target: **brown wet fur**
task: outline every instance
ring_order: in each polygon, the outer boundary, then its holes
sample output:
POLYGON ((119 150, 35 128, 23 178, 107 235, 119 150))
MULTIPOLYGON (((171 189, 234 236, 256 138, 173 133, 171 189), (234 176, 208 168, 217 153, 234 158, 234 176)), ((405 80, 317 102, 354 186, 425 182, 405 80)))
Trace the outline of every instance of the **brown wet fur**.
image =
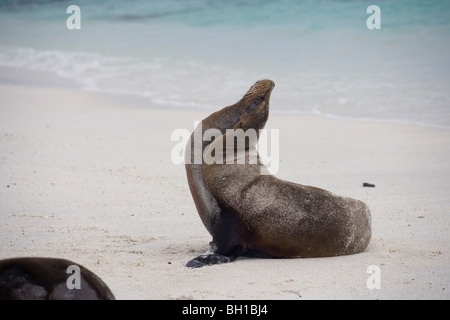
MULTIPOLYGON (((261 169, 265 169, 258 157, 258 164, 224 164, 204 164, 198 167, 196 179, 190 179, 190 167, 186 165, 190 187, 201 218, 208 230, 212 234, 215 245, 214 253, 234 258, 250 251, 259 252, 263 255, 273 257, 321 257, 351 254, 363 251, 367 246, 371 237, 371 218, 369 208, 361 201, 336 195, 321 189, 281 180, 271 175, 261 175, 261 169), (204 184, 196 185, 194 181, 203 181, 204 184), (209 206, 213 211, 201 210, 209 206), (208 199, 212 199, 208 204, 201 203, 208 199)), ((272 80, 263 80, 256 83, 239 102, 214 113, 203 121, 209 128, 214 128, 216 123, 223 134, 223 141, 214 143, 221 143, 221 147, 225 147, 226 129, 262 129, 268 119, 270 94, 274 86, 272 80)), ((254 143, 247 145, 242 149, 235 149, 235 159, 254 151, 254 143)), ((202 145, 203 149, 213 142, 208 141, 202 145)))

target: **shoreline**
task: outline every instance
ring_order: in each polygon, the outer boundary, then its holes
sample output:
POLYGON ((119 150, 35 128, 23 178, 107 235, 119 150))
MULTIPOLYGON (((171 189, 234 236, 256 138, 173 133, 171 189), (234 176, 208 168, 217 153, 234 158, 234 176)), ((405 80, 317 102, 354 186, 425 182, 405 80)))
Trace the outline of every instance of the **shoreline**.
POLYGON ((118 97, 79 90, 68 84, 52 86, 49 80, 33 79, 21 85, 17 74, 13 85, 0 80, 0 154, 0 226, 0 259, 22 256, 47 256, 65 258, 84 265, 103 279, 118 299, 450 299, 450 250, 448 180, 450 176, 450 131, 443 129, 404 124, 380 123, 328 119, 311 115, 293 115, 271 114, 265 128, 280 128, 280 167, 277 177, 298 183, 315 186, 367 202, 372 214, 373 236, 368 248, 360 254, 327 258, 297 259, 259 259, 241 258, 230 264, 193 269, 184 266, 187 261, 207 250, 210 236, 200 221, 190 194, 183 166, 171 163, 171 133, 178 128, 192 130, 193 122, 210 114, 211 110, 162 109, 141 105, 129 97, 118 97), (369 289, 366 284, 369 277, 368 268, 373 265, 381 269, 381 289, 369 289), (375 184, 375 188, 362 188, 363 181, 375 184))
MULTIPOLYGON (((209 111, 211 113, 216 110, 213 108, 171 106, 170 104, 157 103, 149 100, 149 99, 139 95, 130 93, 120 93, 97 90, 84 89, 76 80, 49 72, 32 70, 19 67, 0 67, 0 84, 20 85, 46 87, 54 87, 78 90, 84 92, 103 97, 112 104, 136 108, 146 108, 162 110, 177 110, 197 112, 209 111), (38 81, 33 79, 40 79, 38 81)), ((342 116, 320 112, 313 109, 309 112, 278 110, 272 111, 270 115, 278 115, 316 117, 325 119, 336 120, 351 121, 367 123, 394 124, 434 128, 446 130, 450 130, 450 126, 439 125, 420 122, 412 122, 407 120, 403 120, 368 118, 361 118, 342 116)), ((231 100, 224 103, 230 103, 231 100)))

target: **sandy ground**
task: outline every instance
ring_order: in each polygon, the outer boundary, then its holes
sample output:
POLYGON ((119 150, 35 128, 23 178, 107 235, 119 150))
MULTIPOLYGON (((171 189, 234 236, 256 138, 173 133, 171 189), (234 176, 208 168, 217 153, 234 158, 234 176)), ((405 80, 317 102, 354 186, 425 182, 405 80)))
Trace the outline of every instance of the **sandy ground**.
POLYGON ((183 165, 174 165, 171 160, 171 152, 176 143, 171 141, 171 133, 178 128, 193 129, 193 121, 206 117, 210 111, 164 110, 139 107, 135 100, 84 92, 73 88, 63 81, 52 81, 40 74, 38 81, 14 71, 1 69, 0 85, 0 258, 24 256, 44 256, 65 258, 86 266, 105 281, 118 299, 450 299, 450 242, 449 233, 450 211, 449 183, 450 175, 450 130, 401 124, 388 124, 325 119, 311 116, 271 115, 265 128, 280 129, 280 178, 329 190, 335 193, 360 199, 368 204, 372 212, 373 238, 365 252, 349 256, 314 259, 258 259, 242 258, 233 263, 195 269, 185 268, 185 263, 208 249, 209 235, 199 219, 189 191, 183 165), (369 289, 367 268, 372 265, 379 267, 381 289, 369 289), (362 182, 374 183, 376 188, 362 188, 362 182))

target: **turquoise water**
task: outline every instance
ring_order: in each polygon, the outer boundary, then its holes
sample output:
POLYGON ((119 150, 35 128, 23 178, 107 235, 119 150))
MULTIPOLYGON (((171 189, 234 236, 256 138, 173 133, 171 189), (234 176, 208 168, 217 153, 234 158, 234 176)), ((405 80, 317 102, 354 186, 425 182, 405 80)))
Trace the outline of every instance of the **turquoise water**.
POLYGON ((50 72, 76 80, 81 88, 88 90, 137 95, 166 108, 204 108, 215 109, 235 102, 257 79, 270 78, 277 84, 272 98, 272 112, 315 114, 322 116, 411 123, 450 127, 450 1, 355 1, 236 0, 222 1, 192 0, 116 1, 112 0, 48 1, 2 0, 0 4, 0 66, 16 67, 50 72), (81 30, 68 30, 66 8, 74 2, 81 8, 81 30), (381 10, 381 30, 369 30, 366 26, 367 6, 377 4, 381 10))

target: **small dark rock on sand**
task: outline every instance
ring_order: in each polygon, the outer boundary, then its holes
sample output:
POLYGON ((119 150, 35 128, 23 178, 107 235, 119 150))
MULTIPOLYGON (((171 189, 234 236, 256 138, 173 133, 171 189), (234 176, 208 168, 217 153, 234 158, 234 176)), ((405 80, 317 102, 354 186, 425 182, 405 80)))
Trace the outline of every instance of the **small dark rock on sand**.
POLYGON ((375 184, 371 184, 371 183, 364 182, 363 185, 363 187, 375 187, 375 184))

